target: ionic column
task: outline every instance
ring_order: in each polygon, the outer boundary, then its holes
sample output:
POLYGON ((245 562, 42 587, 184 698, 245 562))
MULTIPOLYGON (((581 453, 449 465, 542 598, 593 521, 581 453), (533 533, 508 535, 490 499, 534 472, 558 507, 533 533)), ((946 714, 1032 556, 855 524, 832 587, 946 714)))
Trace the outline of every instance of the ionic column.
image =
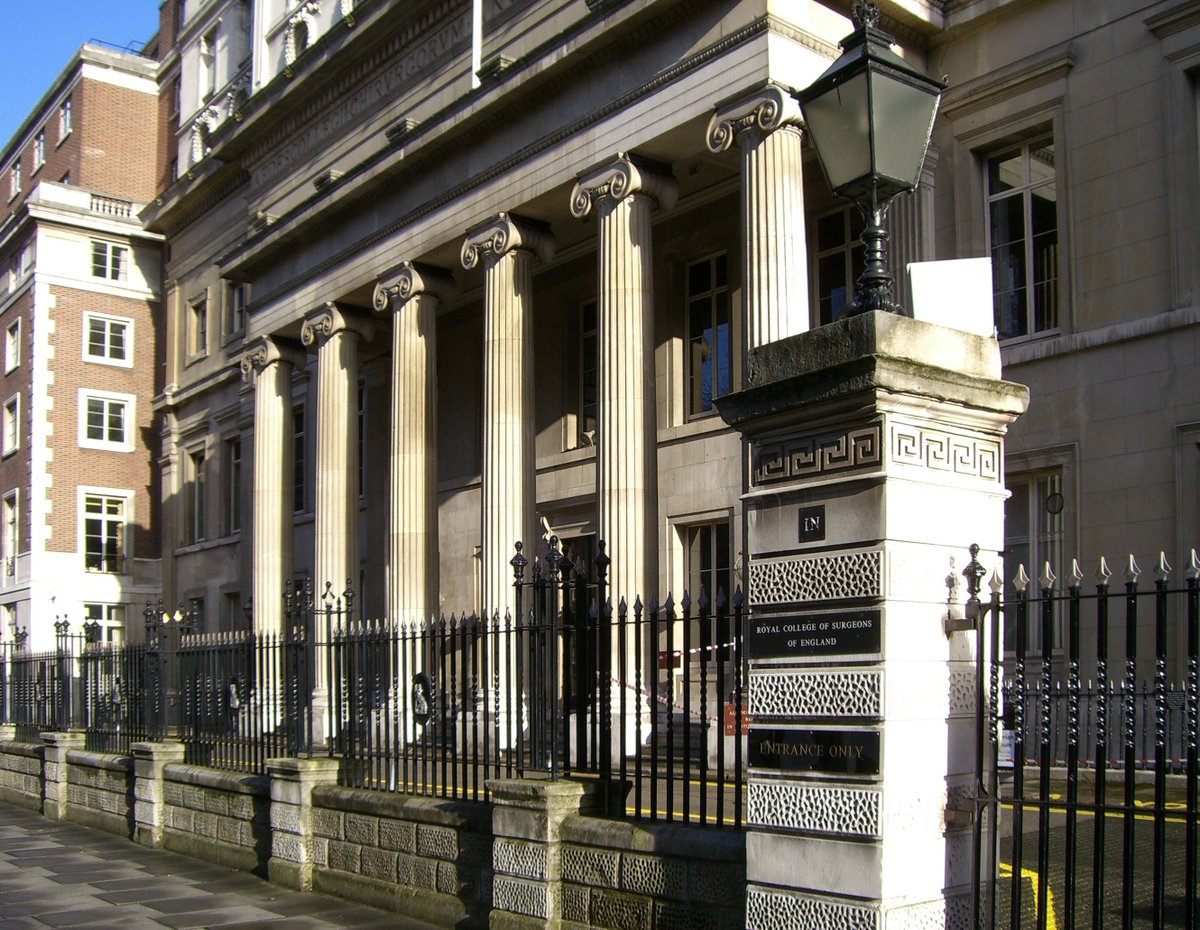
POLYGON ((293 576, 293 514, 292 497, 294 490, 292 379, 294 366, 303 364, 303 356, 264 336, 251 343, 243 354, 240 364, 244 381, 254 383, 254 396, 252 540, 252 596, 254 631, 278 634, 282 631, 282 604, 284 585, 293 576))
POLYGON ((437 416, 436 313, 440 300, 454 285, 447 271, 406 261, 400 268, 394 285, 376 285, 373 302, 376 311, 393 313, 390 481, 390 546, 388 568, 388 600, 390 620, 409 622, 430 619, 438 610, 437 416))
POLYGON ((318 355, 314 579, 318 598, 326 583, 332 584, 332 595, 340 596, 349 586, 357 589, 359 569, 359 509, 358 478, 359 462, 356 418, 359 338, 369 339, 373 333, 371 325, 346 316, 331 302, 306 316, 300 338, 306 347, 316 346, 318 355))
POLYGON ((599 227, 598 267, 599 387, 597 474, 599 531, 612 561, 608 579, 614 605, 624 596, 630 604, 638 594, 646 601, 657 586, 657 539, 656 532, 657 460, 653 338, 653 270, 651 213, 656 204, 668 209, 676 201, 677 185, 666 169, 621 153, 615 160, 580 177, 572 193, 571 212, 580 219, 595 209, 599 227))
POLYGON ((510 565, 514 542, 520 540, 530 547, 537 534, 534 524, 535 482, 532 311, 532 264, 535 256, 547 262, 553 254, 553 239, 545 225, 504 212, 468 232, 461 254, 462 266, 469 270, 482 263, 485 270, 484 383, 482 497, 482 607, 489 613, 497 610, 502 618, 513 602, 513 574, 510 565))
POLYGON ((710 151, 726 151, 736 140, 741 150, 741 185, 743 256, 743 314, 747 350, 808 330, 810 319, 799 106, 790 93, 772 82, 752 91, 719 104, 708 126, 707 139, 710 151))

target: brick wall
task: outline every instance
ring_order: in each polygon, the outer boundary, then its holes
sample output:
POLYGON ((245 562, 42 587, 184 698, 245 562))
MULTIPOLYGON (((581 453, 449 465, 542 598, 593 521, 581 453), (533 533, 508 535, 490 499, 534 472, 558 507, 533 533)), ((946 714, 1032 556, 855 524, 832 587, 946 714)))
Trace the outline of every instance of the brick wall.
POLYGON ((82 136, 84 148, 77 177, 72 173, 72 183, 100 192, 143 202, 153 199, 157 192, 156 176, 158 105, 157 96, 85 78, 76 89, 77 127, 82 136))
POLYGON ((19 448, 14 454, 0 459, 0 495, 4 495, 15 489, 18 491, 18 552, 27 552, 30 547, 30 463, 32 416, 32 406, 30 394, 33 324, 32 320, 33 288, 28 286, 14 300, 0 318, 0 403, 4 403, 15 394, 20 396, 20 425, 19 448), (7 329, 15 320, 20 320, 20 364, 12 372, 4 373, 4 340, 7 329))
POLYGON ((151 527, 152 512, 159 496, 152 465, 159 444, 151 406, 155 375, 154 302, 54 286, 53 331, 49 338, 53 353, 54 380, 48 389, 52 402, 51 466, 52 470, 49 550, 59 552, 79 551, 78 485, 97 485, 135 491, 134 510, 125 517, 131 528, 131 556, 150 559, 159 555, 151 527), (80 411, 78 390, 82 387, 136 395, 134 418, 126 427, 133 430, 134 450, 127 452, 80 448, 78 440, 80 411), (133 367, 102 364, 83 360, 84 312, 91 311, 133 319, 133 367))

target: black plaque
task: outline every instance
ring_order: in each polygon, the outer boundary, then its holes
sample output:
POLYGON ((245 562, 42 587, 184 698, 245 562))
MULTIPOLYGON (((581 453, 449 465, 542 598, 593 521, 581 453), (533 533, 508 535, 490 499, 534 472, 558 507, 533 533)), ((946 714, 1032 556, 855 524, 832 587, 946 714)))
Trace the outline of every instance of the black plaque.
POLYGON ((826 540, 826 510, 825 505, 813 506, 800 508, 798 512, 798 542, 805 543, 826 540))
POLYGON ((749 619, 749 656, 756 659, 863 654, 873 654, 881 652, 881 611, 876 608, 844 612, 779 616, 767 615, 752 615, 749 619))
POLYGON ((816 772, 851 775, 878 775, 880 771, 880 733, 874 730, 853 730, 750 727, 748 741, 748 762, 753 767, 778 769, 784 771, 816 772))

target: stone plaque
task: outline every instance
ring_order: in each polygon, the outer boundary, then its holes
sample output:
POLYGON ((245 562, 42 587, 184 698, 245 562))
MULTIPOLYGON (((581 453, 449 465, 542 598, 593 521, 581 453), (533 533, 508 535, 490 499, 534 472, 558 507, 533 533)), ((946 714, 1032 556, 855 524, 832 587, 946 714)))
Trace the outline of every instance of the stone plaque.
POLYGON ((826 514, 824 504, 808 507, 803 507, 798 510, 798 542, 803 543, 821 541, 826 538, 826 514))
POLYGON ((813 772, 852 775, 878 775, 880 771, 881 745, 879 732, 874 730, 859 730, 751 727, 748 740, 748 763, 753 767, 778 769, 784 771, 813 772))
POLYGON ((879 608, 834 613, 779 615, 750 615, 749 620, 748 650, 751 659, 822 657, 843 655, 874 654, 881 652, 881 635, 882 617, 879 608))

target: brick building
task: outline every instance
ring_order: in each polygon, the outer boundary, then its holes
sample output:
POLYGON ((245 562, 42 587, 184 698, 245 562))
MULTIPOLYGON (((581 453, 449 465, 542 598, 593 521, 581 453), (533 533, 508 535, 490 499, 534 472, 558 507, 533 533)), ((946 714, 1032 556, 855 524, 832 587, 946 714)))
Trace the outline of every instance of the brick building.
POLYGON ((106 639, 117 642, 147 596, 160 591, 156 514, 160 504, 150 439, 154 436, 152 398, 160 371, 157 321, 161 278, 161 237, 143 231, 137 214, 159 186, 157 63, 152 59, 86 43, 72 58, 0 152, 0 327, 4 333, 3 419, 0 449, 0 514, 3 520, 0 608, 4 639, 25 628, 35 649, 52 644, 55 619, 100 621, 106 639))

